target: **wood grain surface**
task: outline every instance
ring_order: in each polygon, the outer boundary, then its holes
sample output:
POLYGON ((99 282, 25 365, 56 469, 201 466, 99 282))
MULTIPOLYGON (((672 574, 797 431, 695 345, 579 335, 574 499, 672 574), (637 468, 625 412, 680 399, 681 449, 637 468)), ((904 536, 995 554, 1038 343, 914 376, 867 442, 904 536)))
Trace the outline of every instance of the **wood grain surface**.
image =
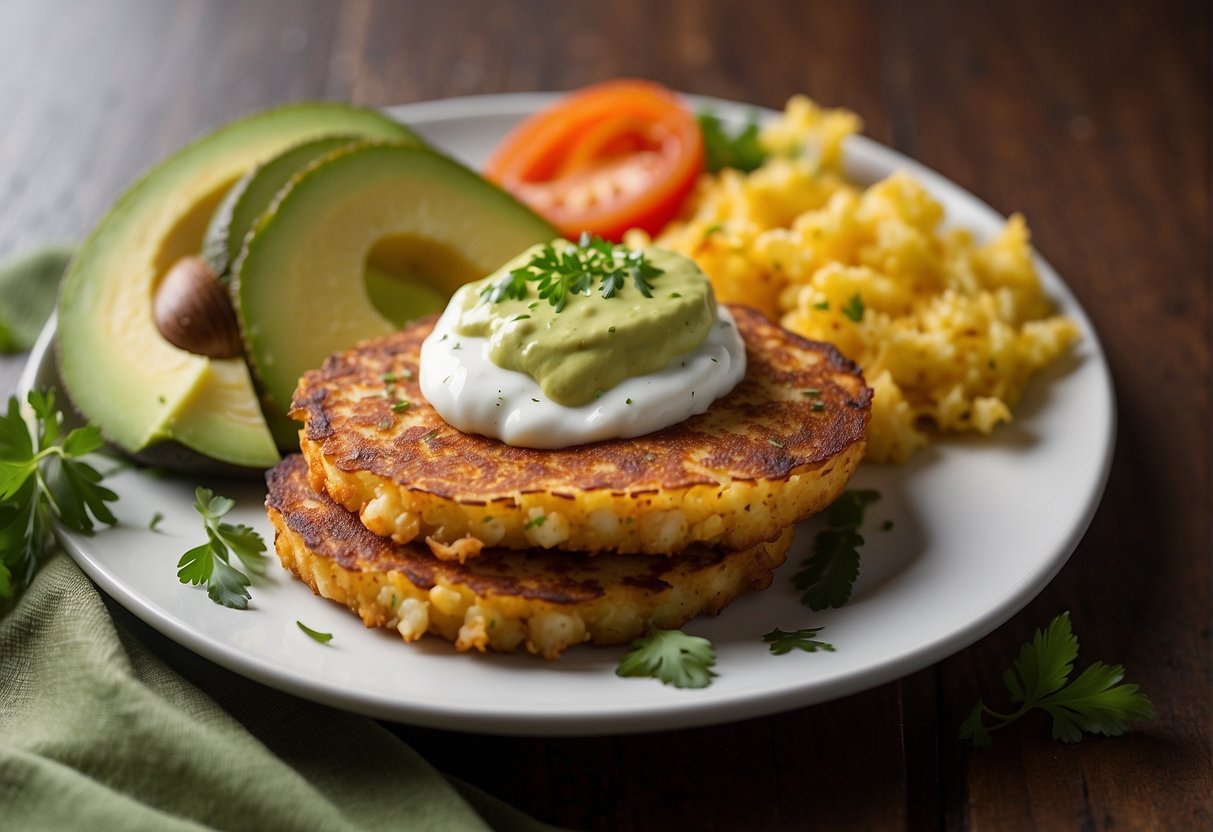
MULTIPOLYGON (((1117 387, 1119 438, 1107 493, 1090 529, 1062 573, 1023 612, 974 646, 925 671, 841 700, 768 718, 698 730, 600 739, 499 738, 390 726, 435 765, 549 822, 585 829, 1207 829, 1213 826, 1213 766, 1210 754, 1211 415, 1210 10, 1207 4, 883 2, 612 2, 330 2, 214 2, 3 0, 0 14, 0 259, 49 241, 79 239, 140 170, 192 136, 258 106, 318 97, 384 105, 474 93, 566 88, 618 75, 646 76, 683 90, 778 107, 796 91, 861 113, 868 133, 936 169, 1005 213, 1025 212, 1037 246, 1071 285, 1103 338, 1117 387), (1068 608, 1086 658, 1122 662, 1155 703, 1158 716, 1126 737, 1063 745, 1048 739, 1047 721, 1030 720, 998 734, 991 750, 974 751, 957 741, 957 726, 980 695, 999 696, 1001 671, 1034 628, 1068 608)), ((21 359, 1 360, 0 392, 14 388, 21 359)))

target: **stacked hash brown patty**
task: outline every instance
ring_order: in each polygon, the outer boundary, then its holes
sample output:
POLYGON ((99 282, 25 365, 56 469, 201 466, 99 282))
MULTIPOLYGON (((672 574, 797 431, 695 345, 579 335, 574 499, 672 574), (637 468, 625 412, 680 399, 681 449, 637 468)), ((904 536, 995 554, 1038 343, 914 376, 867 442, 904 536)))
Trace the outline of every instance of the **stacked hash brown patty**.
POLYGON ((335 356, 300 379, 291 415, 304 424, 300 439, 305 463, 291 458, 269 474, 269 508, 281 561, 319 593, 349 606, 370 626, 393 626, 409 641, 428 631, 453 640, 460 649, 528 650, 551 657, 580 640, 606 645, 632 640, 652 625, 673 628, 704 612, 717 612, 746 589, 765 587, 790 546, 792 525, 829 505, 845 486, 863 454, 871 396, 857 368, 830 346, 796 337, 748 308, 730 307, 747 350, 747 377, 705 413, 651 434, 557 450, 522 449, 450 428, 423 398, 418 387, 419 351, 435 317, 335 356))

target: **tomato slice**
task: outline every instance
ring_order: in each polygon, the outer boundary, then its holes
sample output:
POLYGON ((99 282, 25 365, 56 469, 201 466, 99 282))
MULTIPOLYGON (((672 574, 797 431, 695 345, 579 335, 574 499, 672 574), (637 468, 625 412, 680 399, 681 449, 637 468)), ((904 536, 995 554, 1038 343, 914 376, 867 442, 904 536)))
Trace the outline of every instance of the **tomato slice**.
POLYGON ((617 242, 629 228, 640 228, 654 235, 673 217, 703 168, 703 143, 697 121, 670 90, 651 82, 627 79, 605 82, 581 89, 521 123, 496 149, 486 168, 486 175, 557 226, 563 234, 573 239, 585 231, 617 242))

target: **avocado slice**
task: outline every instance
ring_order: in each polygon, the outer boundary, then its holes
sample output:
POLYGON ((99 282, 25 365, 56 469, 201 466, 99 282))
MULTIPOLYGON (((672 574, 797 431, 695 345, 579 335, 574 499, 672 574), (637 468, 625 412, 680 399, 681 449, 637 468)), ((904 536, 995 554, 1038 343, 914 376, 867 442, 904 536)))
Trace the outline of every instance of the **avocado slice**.
POLYGON ((409 320, 441 309, 458 286, 488 274, 527 246, 559 236, 551 225, 509 195, 460 164, 431 150, 399 143, 368 142, 337 150, 298 174, 254 228, 234 269, 233 290, 247 354, 265 396, 263 406, 281 448, 297 446, 297 425, 285 417, 300 376, 334 352, 351 347, 360 340, 392 332, 409 320))
POLYGON ((152 463, 181 468, 215 467, 214 463, 259 469, 274 464, 279 455, 260 410, 247 365, 240 359, 211 359, 180 350, 163 339, 153 321, 152 300, 157 283, 179 258, 199 252, 206 224, 233 183, 254 167, 305 141, 323 136, 351 134, 412 141, 411 131, 376 111, 329 103, 306 103, 260 112, 203 137, 155 166, 124 193, 89 235, 68 270, 60 293, 57 352, 61 377, 76 408, 115 445, 152 463))
POLYGON ((295 174, 319 158, 340 147, 356 142, 360 137, 347 135, 321 138, 293 147, 250 171, 233 185, 216 209, 205 234, 201 253, 222 282, 228 281, 230 269, 237 259, 246 236, 256 221, 270 206, 275 197, 290 181, 295 174))

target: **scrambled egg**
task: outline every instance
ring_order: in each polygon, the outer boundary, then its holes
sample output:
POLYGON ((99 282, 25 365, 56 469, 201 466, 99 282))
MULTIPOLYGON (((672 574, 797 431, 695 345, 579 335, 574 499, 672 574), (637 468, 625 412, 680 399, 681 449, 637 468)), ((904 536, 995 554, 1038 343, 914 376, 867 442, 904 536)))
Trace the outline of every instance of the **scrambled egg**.
POLYGON ((763 129, 759 139, 771 157, 750 175, 730 169, 702 176, 680 219, 664 230, 654 242, 693 257, 710 277, 720 301, 751 305, 800 335, 832 343, 862 367, 874 395, 867 459, 901 462, 929 441, 923 428, 990 433, 997 424, 1007 421, 1031 374, 1059 356, 1080 334, 1074 321, 1053 314, 1032 262, 1027 228, 1022 216, 1013 215, 997 238, 980 245, 964 230, 941 230, 944 211, 911 176, 899 172, 865 189, 848 182, 842 176, 842 142, 861 127, 858 117, 844 110, 824 110, 804 97, 794 97, 780 118, 763 129))

